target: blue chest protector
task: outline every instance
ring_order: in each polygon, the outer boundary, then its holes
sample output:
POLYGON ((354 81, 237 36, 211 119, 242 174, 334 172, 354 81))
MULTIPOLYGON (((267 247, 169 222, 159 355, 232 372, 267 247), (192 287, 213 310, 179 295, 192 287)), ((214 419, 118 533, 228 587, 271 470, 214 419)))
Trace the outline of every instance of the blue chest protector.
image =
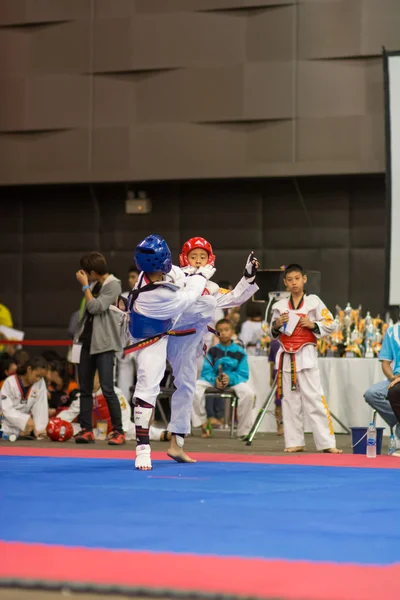
POLYGON ((134 290, 129 297, 129 309, 130 315, 129 330, 133 338, 143 339, 148 338, 165 333, 172 328, 172 319, 167 319, 163 320, 147 317, 139 313, 134 310, 134 303, 140 293, 153 290, 158 287, 152 283, 150 283, 137 290, 134 290))

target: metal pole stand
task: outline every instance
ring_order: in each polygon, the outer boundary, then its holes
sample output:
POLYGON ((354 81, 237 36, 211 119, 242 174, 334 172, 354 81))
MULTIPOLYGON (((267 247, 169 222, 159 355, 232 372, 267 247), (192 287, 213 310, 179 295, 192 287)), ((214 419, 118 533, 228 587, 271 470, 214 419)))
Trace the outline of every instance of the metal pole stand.
POLYGON ((265 415, 268 411, 270 404, 274 400, 277 388, 277 377, 276 377, 273 384, 265 403, 263 407, 260 409, 255 421, 249 433, 244 440, 247 446, 251 446, 254 438, 263 420, 265 415))
POLYGON ((350 429, 343 424, 329 408, 329 411, 333 419, 344 429, 347 434, 349 434, 351 433, 350 429))

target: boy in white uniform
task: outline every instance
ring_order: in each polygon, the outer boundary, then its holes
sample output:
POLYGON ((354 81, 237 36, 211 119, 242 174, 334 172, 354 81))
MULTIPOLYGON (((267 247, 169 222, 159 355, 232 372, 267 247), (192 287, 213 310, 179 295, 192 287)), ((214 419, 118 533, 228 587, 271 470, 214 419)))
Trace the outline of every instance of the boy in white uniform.
MULTIPOLYGON (((148 470, 152 469, 149 439, 149 428, 153 410, 160 388, 160 383, 165 372, 168 336, 177 326, 176 320, 184 311, 188 311, 204 291, 206 280, 204 276, 199 274, 186 278, 180 270, 172 267, 171 254, 168 246, 161 236, 150 235, 135 248, 135 263, 141 271, 137 285, 130 297, 130 333, 133 340, 140 349, 136 351, 137 369, 137 381, 134 394, 134 419, 136 428, 137 442, 135 467, 140 470, 148 470)), ((173 424, 176 430, 171 433, 180 434, 184 424, 178 413, 173 424)))
POLYGON ((190 238, 183 246, 180 256, 180 265, 186 276, 201 273, 207 280, 203 294, 189 310, 184 311, 180 318, 175 322, 175 327, 179 328, 186 327, 195 328, 196 333, 186 338, 180 339, 169 337, 167 355, 174 373, 176 390, 171 399, 171 420, 167 430, 176 433, 178 429, 179 435, 172 435, 171 445, 167 453, 170 457, 179 462, 196 462, 185 454, 183 450, 184 436, 190 432, 191 414, 197 379, 197 358, 202 352, 208 325, 212 320, 216 307, 223 309, 239 306, 245 302, 259 289, 255 282, 255 278, 258 266, 258 262, 251 253, 246 263, 243 276, 233 290, 226 290, 210 280, 215 272, 214 264, 215 260, 211 244, 202 237, 190 238), (203 310, 200 305, 208 300, 208 306, 203 310), (180 423, 178 428, 175 419, 178 415, 180 423))
POLYGON ((332 315, 317 295, 307 296, 303 290, 308 279, 300 265, 293 264, 286 267, 284 282, 291 296, 275 303, 272 308, 271 330, 274 338, 279 337, 281 347, 277 354, 276 365, 278 372, 278 397, 282 399, 285 446, 285 452, 299 452, 305 450, 303 411, 309 418, 317 450, 332 453, 342 453, 337 449, 332 420, 320 381, 320 375, 317 362, 316 340, 330 334, 336 329, 332 315), (291 330, 290 321, 295 329, 291 335, 284 334, 286 329, 291 330))
POLYGON ((5 380, 0 393, 0 406, 4 419, 2 425, 3 432, 9 436, 29 436, 33 434, 36 438, 45 432, 48 422, 48 400, 46 383, 44 379, 47 371, 47 363, 41 356, 30 360, 17 368, 16 374, 10 376, 5 380))

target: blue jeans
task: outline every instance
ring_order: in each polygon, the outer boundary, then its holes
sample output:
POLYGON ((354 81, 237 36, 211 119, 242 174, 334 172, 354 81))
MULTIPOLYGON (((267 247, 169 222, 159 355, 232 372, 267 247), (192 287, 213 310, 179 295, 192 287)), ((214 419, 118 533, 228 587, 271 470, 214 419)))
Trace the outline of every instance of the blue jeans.
POLYGON ((396 437, 400 438, 400 423, 398 423, 397 419, 392 409, 389 401, 387 397, 388 393, 389 383, 388 379, 373 385, 365 392, 364 397, 366 401, 372 408, 376 410, 381 417, 391 428, 395 428, 396 437))

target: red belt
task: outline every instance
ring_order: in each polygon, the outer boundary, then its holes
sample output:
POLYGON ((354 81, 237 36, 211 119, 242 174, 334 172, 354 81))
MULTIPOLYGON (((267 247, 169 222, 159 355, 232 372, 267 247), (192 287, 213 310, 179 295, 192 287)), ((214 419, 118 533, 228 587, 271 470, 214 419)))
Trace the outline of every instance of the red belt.
POLYGON ((164 337, 169 335, 174 336, 181 337, 189 335, 196 333, 196 329, 192 328, 193 329, 181 330, 170 330, 166 332, 145 339, 130 345, 124 348, 124 356, 125 356, 134 352, 150 346, 154 344, 164 337))

